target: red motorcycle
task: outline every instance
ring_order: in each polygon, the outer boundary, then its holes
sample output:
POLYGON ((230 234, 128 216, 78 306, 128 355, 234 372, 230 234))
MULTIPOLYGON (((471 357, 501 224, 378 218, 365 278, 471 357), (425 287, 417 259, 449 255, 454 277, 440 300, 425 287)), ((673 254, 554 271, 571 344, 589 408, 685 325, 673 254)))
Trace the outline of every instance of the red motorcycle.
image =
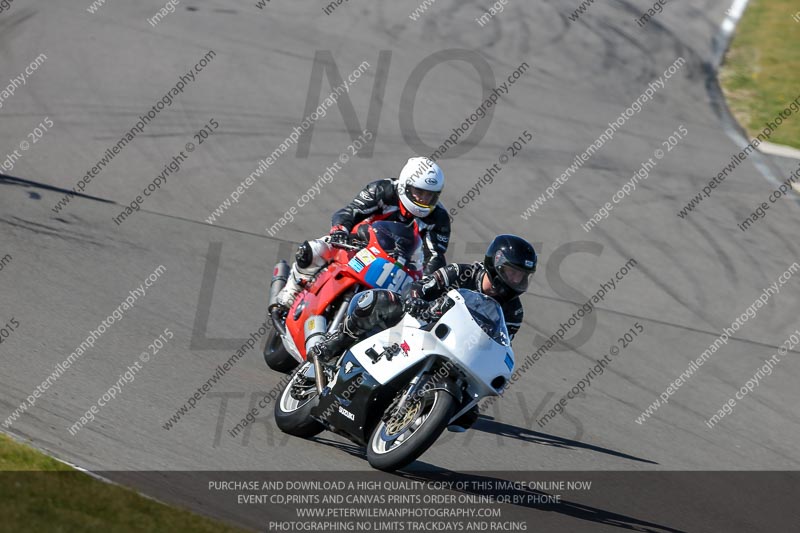
POLYGON ((337 249, 334 259, 309 282, 297 296, 288 312, 275 303, 278 294, 285 284, 289 273, 289 265, 282 259, 274 268, 270 292, 268 311, 274 325, 264 346, 264 358, 270 369, 287 373, 306 360, 307 351, 326 333, 337 327, 346 315, 347 309, 354 295, 367 288, 381 288, 401 293, 411 282, 422 277, 422 245, 416 222, 410 225, 379 220, 361 222, 346 238, 332 241, 331 245, 337 249))

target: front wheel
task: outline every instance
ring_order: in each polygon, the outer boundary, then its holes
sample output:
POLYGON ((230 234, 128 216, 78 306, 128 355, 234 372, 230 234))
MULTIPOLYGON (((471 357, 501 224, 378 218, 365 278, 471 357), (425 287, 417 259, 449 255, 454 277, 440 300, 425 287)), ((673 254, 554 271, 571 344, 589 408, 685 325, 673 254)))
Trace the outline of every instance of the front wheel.
POLYGON ((263 353, 266 364, 273 370, 287 374, 297 367, 298 363, 286 349, 283 344, 282 338, 274 326, 268 336, 265 344, 263 353))
POLYGON ((303 438, 309 438, 318 434, 324 430, 324 426, 311 416, 311 410, 317 402, 318 395, 315 380, 307 376, 312 366, 311 362, 306 362, 296 371, 284 389, 279 399, 275 402, 274 413, 276 424, 280 430, 291 435, 303 438))
POLYGON ((426 451, 442 433, 455 412, 457 406, 454 398, 447 391, 436 389, 405 405, 402 412, 394 412, 379 423, 373 432, 367 447, 367 458, 372 467, 385 471, 393 471, 411 463, 426 451))

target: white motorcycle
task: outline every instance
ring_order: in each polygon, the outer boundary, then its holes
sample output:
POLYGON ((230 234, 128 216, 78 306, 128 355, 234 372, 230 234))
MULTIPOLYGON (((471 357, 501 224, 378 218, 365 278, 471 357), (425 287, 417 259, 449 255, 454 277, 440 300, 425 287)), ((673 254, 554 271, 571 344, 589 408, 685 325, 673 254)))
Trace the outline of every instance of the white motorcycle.
MULTIPOLYGON (((499 395, 508 383, 515 361, 501 307, 494 299, 474 291, 459 289, 450 291, 439 302, 440 319, 426 324, 407 314, 395 327, 377 333, 360 342, 342 354, 333 366, 322 365, 318 360, 306 361, 294 373, 275 405, 275 417, 278 427, 288 434, 308 438, 328 429, 366 447, 368 462, 375 468, 390 472, 410 464, 431 446, 447 426, 469 410, 485 397, 499 395)), ((306 324, 307 353, 325 330, 324 317, 310 317, 306 324)))

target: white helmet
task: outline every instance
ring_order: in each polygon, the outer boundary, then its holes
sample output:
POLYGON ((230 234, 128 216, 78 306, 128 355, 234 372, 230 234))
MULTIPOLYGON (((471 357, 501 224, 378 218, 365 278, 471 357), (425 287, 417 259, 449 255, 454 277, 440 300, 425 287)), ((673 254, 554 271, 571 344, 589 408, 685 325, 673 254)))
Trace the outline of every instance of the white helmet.
POLYGON ((411 157, 402 169, 399 175, 397 189, 402 205, 412 214, 416 217, 423 218, 429 215, 437 204, 439 196, 444 186, 444 173, 437 163, 426 157, 411 157))

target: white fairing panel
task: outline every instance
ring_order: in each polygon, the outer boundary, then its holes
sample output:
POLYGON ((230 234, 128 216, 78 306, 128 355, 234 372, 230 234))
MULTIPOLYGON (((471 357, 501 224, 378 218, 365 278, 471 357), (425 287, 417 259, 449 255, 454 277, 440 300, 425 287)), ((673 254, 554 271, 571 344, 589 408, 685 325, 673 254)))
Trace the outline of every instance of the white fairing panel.
POLYGON ((496 395, 497 391, 490 385, 498 376, 508 380, 514 365, 514 357, 510 347, 501 345, 486 334, 472 317, 458 291, 450 291, 449 295, 457 304, 445 313, 430 331, 423 331, 415 318, 406 315, 400 323, 392 328, 378 333, 353 346, 350 350, 362 366, 381 384, 385 384, 409 368, 432 355, 438 355, 453 362, 469 379, 472 389, 481 396, 496 395), (390 361, 382 358, 375 364, 365 352, 371 348, 380 354, 386 347, 396 343, 405 349, 390 361), (442 336, 441 340, 436 334, 437 330, 442 336))
POLYGON ((291 335, 287 331, 287 334, 281 336, 283 344, 286 349, 290 354, 294 358, 300 363, 304 363, 304 360, 296 346, 293 339, 291 335))
MULTIPOLYGON (((399 324, 392 328, 380 332, 356 344, 350 350, 359 362, 379 383, 384 384, 390 381, 396 376, 430 355, 432 351, 423 349, 423 345, 429 346, 431 342, 429 333, 418 329, 420 322, 406 314, 399 324), (383 357, 375 364, 365 352, 371 348, 380 354, 387 347, 395 343, 403 345, 404 341, 409 347, 408 351, 402 351, 389 362, 383 357)), ((433 340, 438 341, 434 336, 433 340)))

